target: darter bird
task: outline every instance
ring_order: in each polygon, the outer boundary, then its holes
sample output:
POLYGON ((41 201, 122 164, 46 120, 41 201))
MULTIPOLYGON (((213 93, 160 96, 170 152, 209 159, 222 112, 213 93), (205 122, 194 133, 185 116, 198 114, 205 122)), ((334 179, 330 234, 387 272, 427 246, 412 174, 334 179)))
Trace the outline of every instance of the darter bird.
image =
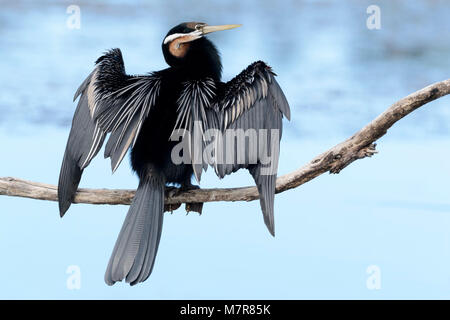
POLYGON ((170 30, 162 42, 162 51, 169 68, 140 76, 126 75, 122 54, 119 49, 111 49, 98 59, 93 70, 76 91, 74 101, 79 97, 61 168, 58 187, 59 214, 63 216, 73 202, 83 171, 97 154, 108 136, 104 154, 105 158, 111 158, 112 172, 116 170, 129 148, 132 168, 139 177, 139 185, 116 242, 105 275, 105 281, 109 286, 124 279, 132 285, 145 281, 152 271, 160 240, 163 220, 165 188, 167 184, 176 184, 181 191, 199 187, 190 184, 193 175, 199 180, 202 171, 211 165, 220 178, 245 167, 254 178, 259 194, 264 221, 271 234, 274 235, 274 198, 278 157, 278 144, 281 138, 282 117, 290 118, 289 106, 271 68, 262 61, 254 62, 229 82, 221 82, 222 64, 217 48, 204 36, 212 32, 236 28, 240 25, 211 26, 200 22, 181 23, 170 30), (188 147, 177 153, 180 157, 191 161, 174 161, 174 149, 181 143, 171 138, 179 129, 184 133, 179 135, 188 147), (272 162, 266 160, 270 150, 272 162), (229 131, 239 133, 228 136, 229 131), (272 130, 275 134, 262 134, 272 130), (235 138, 241 142, 233 145, 235 138))

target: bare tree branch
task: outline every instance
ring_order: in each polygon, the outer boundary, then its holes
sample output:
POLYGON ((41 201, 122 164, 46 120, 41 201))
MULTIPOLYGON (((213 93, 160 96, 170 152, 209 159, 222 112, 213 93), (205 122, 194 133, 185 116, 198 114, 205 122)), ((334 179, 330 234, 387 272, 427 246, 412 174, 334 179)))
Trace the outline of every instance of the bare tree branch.
MULTIPOLYGON (((391 126, 407 115, 425 104, 450 93, 450 79, 431 85, 413 93, 395 103, 376 118, 348 139, 321 154, 302 167, 288 174, 278 177, 276 191, 278 193, 295 188, 315 178, 325 172, 338 173, 352 162, 356 160, 371 156, 376 153, 374 142, 384 135, 391 126)), ((184 192, 172 197, 166 198, 166 205, 172 205, 174 209, 183 203, 200 203, 216 201, 249 201, 258 199, 258 194, 255 187, 245 187, 241 188, 215 189, 201 189, 184 192)), ((7 177, 0 179, 0 195, 21 197, 44 200, 57 201, 57 186, 7 177)), ((79 189, 73 203, 104 204, 130 204, 134 194, 134 190, 84 189, 79 189)))

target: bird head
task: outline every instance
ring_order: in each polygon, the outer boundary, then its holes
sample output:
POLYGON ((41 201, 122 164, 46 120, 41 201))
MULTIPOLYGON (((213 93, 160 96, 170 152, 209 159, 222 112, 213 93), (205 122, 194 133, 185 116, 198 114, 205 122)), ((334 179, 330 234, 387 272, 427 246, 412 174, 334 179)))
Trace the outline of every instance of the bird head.
POLYGON ((207 51, 214 46, 207 40, 203 37, 206 35, 213 32, 232 29, 241 26, 236 24, 230 25, 221 25, 211 26, 201 22, 185 22, 176 26, 169 31, 163 41, 162 46, 164 55, 166 60, 169 65, 173 66, 188 62, 191 58, 195 58, 198 60, 202 58, 202 54, 208 53, 207 51))

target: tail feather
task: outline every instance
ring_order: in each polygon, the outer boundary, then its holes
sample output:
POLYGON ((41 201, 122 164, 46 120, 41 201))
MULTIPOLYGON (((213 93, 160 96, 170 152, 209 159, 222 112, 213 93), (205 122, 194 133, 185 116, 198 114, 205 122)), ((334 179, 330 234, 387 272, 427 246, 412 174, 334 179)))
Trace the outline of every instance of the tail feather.
POLYGON ((66 212, 69 208, 72 203, 80 181, 82 174, 83 170, 79 167, 77 162, 66 152, 63 161, 60 173, 58 185, 58 199, 60 215, 62 217, 66 212))
POLYGON ((161 233, 163 220, 164 198, 164 182, 160 179, 149 177, 141 180, 135 196, 128 212, 112 253, 105 275, 105 282, 109 285, 113 285, 115 282, 125 280, 132 285, 145 281, 152 271, 159 244, 161 233))
MULTIPOLYGON (((143 232, 148 234, 148 241, 146 241, 145 245, 140 246, 139 251, 137 256, 141 258, 135 261, 131 270, 127 277, 127 281, 133 285, 144 281, 148 278, 152 271, 153 270, 154 262, 160 240, 162 227, 163 218, 163 214, 158 215, 154 215, 152 221, 146 224, 146 230, 143 232), (153 225, 158 226, 158 232, 151 232, 151 226, 153 225)), ((155 201, 154 207, 163 212, 164 205, 163 203, 164 197, 155 197, 154 201, 155 201)))
POLYGON ((272 236, 275 236, 274 208, 274 202, 276 182, 276 175, 267 175, 261 174, 261 165, 257 165, 249 168, 249 170, 254 179, 259 193, 260 199, 260 204, 262 211, 265 224, 272 236))

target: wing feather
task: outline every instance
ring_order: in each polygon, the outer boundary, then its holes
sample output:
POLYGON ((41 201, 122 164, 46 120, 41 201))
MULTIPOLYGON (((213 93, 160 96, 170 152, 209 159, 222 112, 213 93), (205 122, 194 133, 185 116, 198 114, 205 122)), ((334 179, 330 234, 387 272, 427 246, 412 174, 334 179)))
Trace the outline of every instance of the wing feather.
MULTIPOLYGON (((224 133, 228 129, 254 130, 259 131, 262 129, 269 130, 275 129, 281 132, 282 128, 282 115, 290 120, 290 109, 286 98, 275 78, 275 74, 270 67, 263 62, 259 61, 252 64, 237 76, 230 81, 222 85, 217 95, 213 109, 218 111, 216 113, 217 121, 220 125, 220 130, 224 133)), ((220 170, 219 176, 223 177, 224 174, 228 174, 244 167, 248 167, 250 160, 260 159, 259 154, 249 154, 244 163, 228 163, 224 165, 225 170, 220 170)), ((259 152, 266 151, 267 143, 258 138, 258 141, 253 142, 260 144, 262 148, 259 152)), ((233 142, 224 135, 224 144, 223 148, 226 148, 226 144, 233 142)), ((215 164, 215 168, 220 168, 220 164, 215 164)), ((226 149, 222 151, 224 153, 226 149)))
POLYGON ((177 112, 178 114, 174 130, 183 130, 189 140, 189 155, 196 180, 200 181, 202 171, 207 169, 208 164, 203 157, 203 152, 205 145, 205 132, 210 128, 214 128, 215 118, 214 112, 211 108, 213 99, 215 98, 216 86, 215 82, 209 78, 199 80, 192 80, 184 82, 181 94, 177 102, 178 106, 177 112))
POLYGON ((252 64, 232 80, 220 86, 213 109, 222 134, 222 144, 215 144, 215 156, 212 165, 219 177, 223 177, 242 168, 247 168, 253 177, 257 186, 260 197, 260 202, 265 223, 271 234, 274 235, 274 228, 273 207, 279 152, 279 141, 281 137, 283 116, 290 120, 290 109, 286 98, 275 78, 275 74, 269 66, 259 61, 252 64), (229 152, 235 152, 231 156, 229 152))
POLYGON ((80 181, 83 170, 99 152, 108 133, 110 134, 105 151, 105 157, 110 157, 112 170, 115 171, 125 156, 127 151, 135 142, 143 123, 148 116, 151 109, 157 102, 162 79, 157 73, 141 76, 130 76, 126 74, 121 51, 117 49, 112 49, 99 58, 96 62, 95 68, 79 87, 74 96, 74 100, 79 99, 68 140, 59 179, 58 194, 61 216, 65 213, 72 202, 80 181))

